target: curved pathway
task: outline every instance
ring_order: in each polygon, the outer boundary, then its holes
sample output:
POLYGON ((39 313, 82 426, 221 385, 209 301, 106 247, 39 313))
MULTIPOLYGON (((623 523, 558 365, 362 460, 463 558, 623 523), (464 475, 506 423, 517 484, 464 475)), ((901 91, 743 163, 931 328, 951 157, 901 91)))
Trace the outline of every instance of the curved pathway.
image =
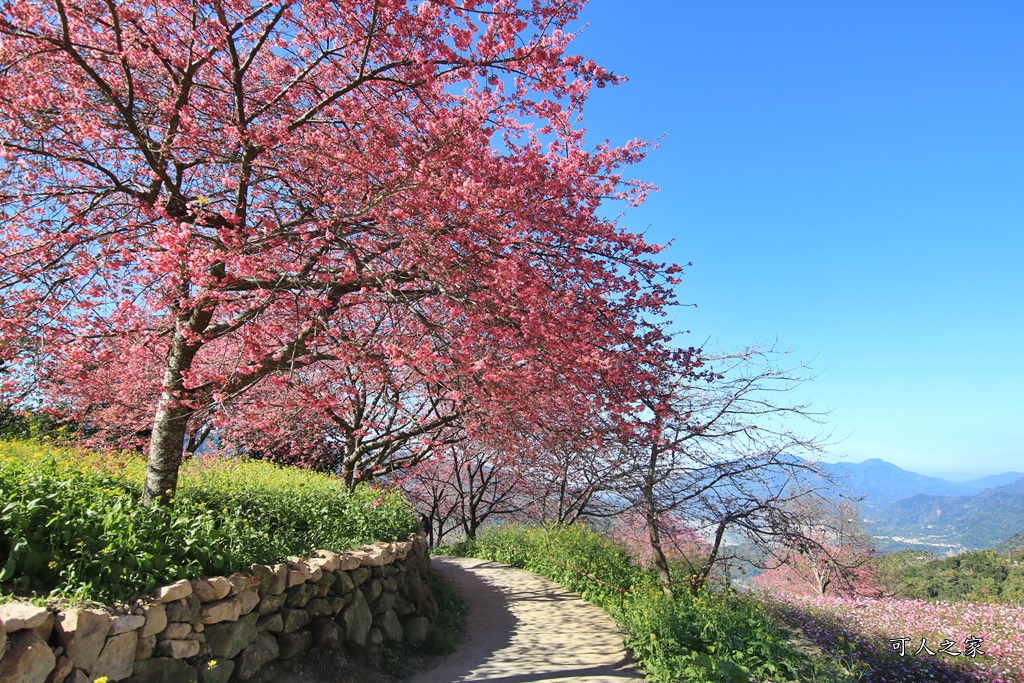
POLYGON ((604 611, 554 583, 532 573, 490 561, 468 558, 432 557, 433 567, 453 582, 468 606, 466 634, 456 651, 427 673, 410 679, 410 683, 453 683, 467 681, 488 681, 504 683, 556 682, 609 683, 644 680, 643 676, 633 665, 623 645, 623 633, 604 611))

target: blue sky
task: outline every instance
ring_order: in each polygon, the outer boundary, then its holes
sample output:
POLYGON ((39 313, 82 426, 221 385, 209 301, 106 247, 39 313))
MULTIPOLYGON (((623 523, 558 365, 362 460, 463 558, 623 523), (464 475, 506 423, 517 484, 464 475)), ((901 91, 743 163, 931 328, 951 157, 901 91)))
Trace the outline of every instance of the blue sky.
POLYGON ((664 137, 658 150, 632 173, 661 187, 642 208, 628 212, 623 222, 657 242, 674 241, 669 258, 692 263, 678 292, 681 301, 698 305, 678 311, 675 327, 691 331, 684 343, 734 348, 777 340, 820 374, 799 396, 830 412, 827 422, 841 442, 832 449, 854 461, 876 456, 922 473, 1024 471, 1024 136, 1024 2, 912 2, 673 2, 594 0, 583 12, 585 27, 573 48, 630 81, 622 86, 595 91, 584 119, 591 140, 664 137))

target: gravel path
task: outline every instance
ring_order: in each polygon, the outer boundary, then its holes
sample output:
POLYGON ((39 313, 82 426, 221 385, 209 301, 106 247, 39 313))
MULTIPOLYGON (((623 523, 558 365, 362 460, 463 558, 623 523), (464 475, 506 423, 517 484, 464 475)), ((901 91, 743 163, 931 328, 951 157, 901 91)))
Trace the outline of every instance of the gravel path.
POLYGON ((433 557, 433 567, 454 582, 456 588, 464 597, 468 606, 466 635, 456 651, 435 668, 419 676, 408 679, 409 683, 453 683, 465 681, 488 681, 506 683, 561 682, 604 683, 644 680, 643 675, 636 669, 623 646, 623 634, 606 613, 552 582, 529 572, 488 561, 466 558, 433 557))

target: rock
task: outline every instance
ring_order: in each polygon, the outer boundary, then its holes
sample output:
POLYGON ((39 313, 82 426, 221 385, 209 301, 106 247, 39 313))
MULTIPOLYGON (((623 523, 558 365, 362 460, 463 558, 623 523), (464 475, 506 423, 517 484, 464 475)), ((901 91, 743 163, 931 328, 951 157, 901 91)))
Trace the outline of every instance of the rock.
POLYGON ((237 676, 242 682, 247 680, 268 662, 278 658, 280 650, 277 640, 268 633, 261 633, 252 644, 246 647, 238 661, 237 676))
POLYGON ((336 582, 337 578, 335 574, 330 572, 324 572, 320 578, 320 579, 315 582, 315 590, 314 595, 319 598, 326 598, 332 586, 336 582))
POLYGON ((76 608, 72 608, 60 614, 57 624, 58 637, 74 667, 90 672, 104 646, 110 626, 107 614, 99 611, 76 608))
POLYGON ((260 600, 257 588, 253 587, 248 587, 237 594, 236 597, 239 602, 241 614, 249 614, 259 604, 260 600))
POLYGON ((2 621, 0 621, 0 658, 1 660, 7 650, 8 642, 6 631, 3 625, 2 621))
POLYGON ((321 598, 315 598, 306 605, 306 610, 312 618, 328 616, 332 614, 332 609, 331 604, 328 600, 321 598))
POLYGON ((346 571, 358 569, 360 565, 360 561, 359 557, 350 552, 346 553, 342 553, 339 557, 339 570, 342 570, 346 571))
POLYGON ((372 570, 368 567, 359 567, 350 572, 350 575, 353 581, 356 586, 361 585, 372 576, 372 570))
POLYGON ((108 633, 108 637, 138 630, 144 626, 146 622, 146 617, 141 615, 118 615, 109 617, 110 627, 108 633))
POLYGON ((156 635, 154 635, 139 637, 136 645, 135 660, 138 661, 147 659, 151 657, 157 641, 156 635))
POLYGON ((359 552, 360 562, 360 567, 381 567, 385 565, 387 561, 387 558, 383 552, 377 549, 366 551, 359 552))
POLYGON ((54 614, 48 611, 47 616, 43 623, 33 628, 43 641, 48 641, 54 629, 56 618, 54 614))
POLYGON ((336 581, 332 587, 331 592, 337 595, 344 595, 352 592, 355 588, 355 584, 350 575, 347 571, 339 570, 335 573, 336 581))
POLYGON ((288 563, 288 587, 290 588, 312 579, 312 569, 304 562, 296 560, 288 563))
POLYGON ((425 583, 417 574, 411 574, 407 576, 405 584, 406 597, 415 604, 419 605, 425 602, 429 593, 425 583))
POLYGON ((397 596, 393 608, 398 616, 402 618, 414 613, 416 611, 416 607, 410 602, 401 596, 397 596))
POLYGON ((128 683, 197 683, 198 677, 196 669, 182 661, 169 658, 155 658, 136 662, 134 672, 128 683))
POLYGON ((250 569, 251 573, 256 577, 257 582, 256 586, 261 597, 267 594, 271 585, 274 581, 275 575, 272 569, 265 565, 253 564, 250 569))
POLYGON ((162 603, 168 603, 180 600, 185 598, 192 594, 193 590, 191 582, 186 579, 184 579, 156 590, 156 596, 157 600, 162 603))
POLYGON ((372 603, 381 595, 383 588, 379 579, 373 579, 361 587, 362 592, 368 604, 372 603))
POLYGON ((45 608, 27 603, 11 602, 4 604, 0 604, 0 625, 8 635, 27 629, 35 629, 42 626, 54 616, 45 608))
POLYGON ((287 598, 288 597, 286 593, 275 594, 270 594, 264 595, 257 608, 260 614, 268 614, 276 612, 284 605, 287 598))
POLYGON ((418 608, 417 613, 421 616, 425 616, 432 622, 437 619, 438 611, 438 607, 436 601, 434 601, 432 597, 428 597, 428 599, 418 608))
POLYGON ((172 622, 157 636, 161 640, 177 640, 184 639, 192 633, 193 629, 191 624, 183 622, 172 622))
POLYGON ((193 623, 199 620, 199 616, 202 608, 202 604, 197 596, 191 593, 183 599, 177 601, 166 603, 165 607, 166 611, 166 619, 170 622, 186 622, 193 623))
POLYGON ((378 598, 371 604, 371 611, 375 616, 391 610, 394 606, 397 600, 395 593, 389 592, 382 592, 378 598))
POLYGON ((230 659, 218 659, 214 660, 210 660, 198 667, 198 675, 199 683, 227 683, 230 679, 236 665, 234 661, 230 659))
POLYGON ((217 624, 208 626, 204 633, 207 643, 213 656, 218 658, 222 657, 233 658, 256 639, 258 632, 257 626, 258 614, 253 613, 242 617, 236 621, 217 624))
POLYGON ((119 681, 132 675, 138 638, 137 631, 130 631, 109 637, 94 665, 89 671, 93 679, 106 675, 109 681, 119 681))
POLYGON ((89 676, 81 670, 76 669, 71 672, 68 678, 65 679, 65 683, 91 683, 89 676))
POLYGON ((71 660, 67 655, 62 654, 56 657, 56 663, 55 667, 48 676, 45 683, 62 683, 67 680, 74 670, 71 660))
POLYGON ((241 615, 241 604, 237 596, 236 596, 202 604, 199 617, 199 621, 205 625, 216 624, 223 622, 238 620, 241 615))
POLYGON ((394 576, 388 576, 380 580, 384 592, 395 592, 397 589, 397 582, 394 576))
POLYGON ((257 623, 257 627, 260 632, 279 633, 283 632, 284 628, 284 623, 282 615, 277 613, 259 618, 257 623))
POLYGON ((159 640, 156 645, 155 652, 161 656, 176 659, 186 659, 198 655, 202 646, 198 640, 186 639, 174 639, 172 640, 159 640))
POLYGON ((386 642, 400 642, 403 637, 403 628, 396 614, 393 610, 388 610, 374 619, 373 625, 380 630, 386 642))
POLYGON ((270 567, 274 577, 267 591, 268 594, 275 595, 283 593, 288 586, 288 566, 285 564, 278 564, 270 567))
POLYGON ((309 623, 310 617, 306 611, 300 609, 284 608, 278 613, 282 616, 283 622, 282 633, 290 633, 295 631, 309 623))
POLYGON ((286 605, 290 607, 296 607, 300 608, 305 606, 315 591, 315 587, 306 583, 290 587, 287 591, 286 605))
POLYGON ((339 568, 341 559, 341 555, 332 551, 326 550, 316 550, 314 554, 325 561, 320 565, 323 570, 327 572, 333 572, 339 568))
POLYGON ((276 636, 279 647, 279 655, 281 659, 291 659, 303 654, 309 650, 312 645, 312 633, 307 629, 303 629, 290 633, 284 633, 276 636))
POLYGON ((4 683, 44 683, 49 675, 56 667, 56 658, 52 650, 32 627, 14 631, 9 637, 8 651, 0 662, 0 680, 4 683))
POLYGON ((165 629, 168 623, 166 606, 162 603, 151 603, 153 604, 143 605, 141 609, 145 618, 145 624, 140 630, 139 634, 140 638, 145 638, 156 635, 165 629))
POLYGON ((211 577, 206 579, 192 582, 193 593, 199 598, 200 602, 205 603, 217 601, 227 597, 231 590, 232 586, 228 579, 221 577, 211 577))
POLYGON ((346 642, 352 647, 363 647, 366 641, 366 637, 372 625, 372 614, 362 593, 357 591, 353 600, 350 604, 342 613, 341 623, 344 625, 346 642))
POLYGON ((429 636, 431 631, 431 622, 425 617, 414 616, 402 621, 404 636, 407 643, 413 647, 417 647, 423 644, 429 636))
POLYGON ((256 575, 249 573, 240 573, 231 574, 227 579, 231 587, 228 595, 235 595, 251 588, 257 588, 260 584, 260 579, 256 575))
POLYGON ((331 608, 331 616, 337 616, 351 600, 351 595, 347 598, 343 597, 335 596, 328 598, 331 608))
POLYGON ((339 627, 333 619, 323 618, 311 622, 310 629, 313 639, 317 646, 325 650, 331 650, 337 647, 341 639, 341 635, 339 627))
POLYGON ((365 649, 369 653, 378 653, 383 649, 384 637, 380 630, 376 628, 371 628, 367 635, 365 649))

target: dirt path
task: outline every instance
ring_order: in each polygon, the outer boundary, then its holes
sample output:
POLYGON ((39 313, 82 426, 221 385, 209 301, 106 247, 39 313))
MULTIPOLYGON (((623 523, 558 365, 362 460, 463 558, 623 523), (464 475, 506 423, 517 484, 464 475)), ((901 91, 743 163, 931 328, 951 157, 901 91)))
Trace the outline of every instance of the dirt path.
POLYGON ((633 665, 623 645, 623 634, 603 610, 582 601, 580 597, 537 575, 501 564, 477 559, 434 557, 431 562, 437 570, 453 581, 468 605, 466 636, 456 651, 427 673, 408 679, 410 683, 453 683, 465 681, 488 681, 506 683, 559 682, 606 683, 644 679, 633 665))

